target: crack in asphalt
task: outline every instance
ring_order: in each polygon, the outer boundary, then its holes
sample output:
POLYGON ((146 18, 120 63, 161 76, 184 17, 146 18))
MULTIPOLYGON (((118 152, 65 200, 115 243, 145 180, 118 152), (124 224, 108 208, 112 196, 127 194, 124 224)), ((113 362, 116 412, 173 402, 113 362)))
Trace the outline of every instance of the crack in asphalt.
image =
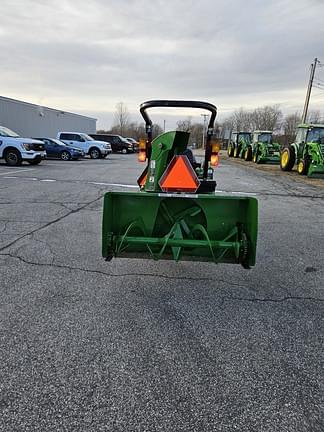
POLYGON ((256 297, 252 298, 238 297, 226 296, 222 298, 225 302, 227 300, 231 301, 254 302, 265 302, 280 303, 288 301, 300 300, 305 301, 309 301, 324 302, 324 298, 311 297, 295 296, 287 296, 279 298, 260 298, 256 297))
POLYGON ((4 224, 0 232, 0 233, 4 233, 5 232, 7 228, 7 224, 10 222, 6 220, 2 222, 4 222, 4 224))
MULTIPOLYGON (((50 263, 43 263, 26 260, 26 259, 14 254, 8 253, 0 253, 0 256, 5 256, 16 259, 26 264, 31 265, 38 266, 51 267, 73 271, 79 271, 88 273, 92 274, 99 274, 104 276, 113 277, 126 277, 131 276, 150 277, 154 277, 167 279, 172 280, 178 280, 201 281, 215 281, 215 279, 209 278, 198 278, 175 276, 164 275, 152 273, 122 273, 118 274, 110 273, 99 270, 89 269, 85 269, 85 268, 67 265, 50 263)), ((228 283, 228 281, 219 280, 220 282, 224 282, 228 283)), ((234 284, 238 286, 244 287, 244 285, 234 284)))
POLYGON ((79 202, 67 201, 47 201, 41 200, 43 201, 35 200, 29 200, 25 202, 23 201, 15 202, 17 201, 10 201, 0 202, 1 205, 8 205, 27 204, 48 204, 67 205, 80 205, 87 204, 87 202, 82 202, 84 201, 79 202))
MULTIPOLYGON (((322 195, 310 195, 306 194, 290 193, 281 193, 261 192, 256 191, 255 194, 259 196, 283 197, 300 198, 324 200, 324 196, 322 195)), ((241 192, 244 193, 244 191, 241 192)), ((247 194, 249 193, 247 192, 246 192, 247 194)))
POLYGON ((8 244, 0 248, 0 252, 12 246, 17 243, 17 242, 50 226, 58 222, 72 214, 73 214, 77 213, 85 208, 90 205, 100 200, 103 196, 101 193, 100 196, 89 202, 81 206, 76 209, 73 209, 69 211, 65 214, 35 229, 17 238, 8 244))
MULTIPOLYGON (((200 281, 219 282, 232 286, 235 286, 241 288, 250 289, 249 286, 243 284, 221 279, 205 278, 200 278, 176 276, 172 276, 153 273, 122 273, 118 274, 110 273, 99 270, 87 269, 80 267, 71 266, 67 265, 50 263, 42 263, 30 261, 16 255, 9 253, 0 253, 0 256, 6 256, 20 261, 28 265, 50 267, 72 271, 79 271, 92 274, 98 274, 107 277, 127 277, 131 276, 150 277, 172 280, 200 281)), ((324 302, 324 298, 296 296, 289 295, 279 298, 242 297, 230 296, 222 296, 222 304, 226 301, 233 301, 259 303, 281 303, 289 301, 305 301, 324 302)))

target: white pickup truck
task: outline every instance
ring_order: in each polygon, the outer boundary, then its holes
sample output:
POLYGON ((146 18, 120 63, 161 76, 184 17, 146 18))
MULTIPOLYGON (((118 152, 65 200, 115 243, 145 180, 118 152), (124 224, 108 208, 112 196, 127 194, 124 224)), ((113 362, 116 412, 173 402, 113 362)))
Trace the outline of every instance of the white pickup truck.
POLYGON ((59 132, 56 138, 68 145, 81 149, 93 159, 105 158, 109 154, 112 152, 111 145, 109 142, 99 141, 95 140, 91 137, 85 133, 71 132, 59 132))
POLYGON ((21 165, 23 161, 27 161, 29 164, 36 165, 40 163, 46 156, 44 142, 29 138, 23 138, 11 130, 5 127, 0 126, 0 159, 3 158, 8 165, 12 166, 16 166, 21 165))

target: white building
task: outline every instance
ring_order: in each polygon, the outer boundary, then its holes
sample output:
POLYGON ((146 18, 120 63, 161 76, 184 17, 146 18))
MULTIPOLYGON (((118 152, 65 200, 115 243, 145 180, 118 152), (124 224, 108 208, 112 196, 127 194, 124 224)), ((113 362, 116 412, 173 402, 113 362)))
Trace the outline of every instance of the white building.
POLYGON ((50 108, 0 96, 0 126, 5 126, 22 136, 27 137, 56 137, 58 131, 75 131, 89 133, 96 133, 96 119, 89 117, 60 110, 50 108))

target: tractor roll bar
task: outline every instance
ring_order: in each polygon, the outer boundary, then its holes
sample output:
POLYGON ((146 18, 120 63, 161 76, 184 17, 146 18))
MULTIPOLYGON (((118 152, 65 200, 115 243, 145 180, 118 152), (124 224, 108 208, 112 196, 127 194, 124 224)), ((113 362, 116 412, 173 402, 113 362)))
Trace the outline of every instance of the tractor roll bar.
POLYGON ((215 105, 206 102, 198 101, 190 101, 168 100, 150 100, 152 101, 143 102, 140 106, 140 112, 143 117, 146 124, 152 126, 152 122, 148 115, 146 111, 148 108, 157 107, 175 107, 186 108, 184 107, 193 108, 197 108, 209 110, 211 113, 210 121, 209 122, 208 129, 212 129, 214 127, 214 123, 217 113, 217 109, 215 105))
POLYGON ((168 100, 152 100, 144 102, 140 105, 140 112, 145 122, 146 126, 147 139, 148 149, 148 157, 150 157, 152 137, 152 121, 148 115, 149 114, 145 111, 149 108, 158 107, 165 107, 196 108, 205 109, 211 112, 210 118, 207 131, 206 147, 205 152, 205 157, 203 169, 203 177, 206 181, 208 172, 208 166, 211 155, 211 140, 213 133, 214 124, 217 112, 217 109, 215 105, 206 102, 198 101, 190 101, 168 100))

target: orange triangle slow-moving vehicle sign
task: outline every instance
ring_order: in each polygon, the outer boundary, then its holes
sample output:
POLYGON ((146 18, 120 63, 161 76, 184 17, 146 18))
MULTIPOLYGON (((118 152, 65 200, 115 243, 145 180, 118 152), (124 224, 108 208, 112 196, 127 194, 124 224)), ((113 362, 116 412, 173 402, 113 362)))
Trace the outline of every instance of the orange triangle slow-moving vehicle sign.
POLYGON ((140 188, 142 189, 145 185, 147 179, 148 167, 147 168, 146 166, 144 170, 138 179, 137 182, 140 188))
POLYGON ((200 184, 200 182, 197 176, 188 159, 185 155, 177 155, 179 156, 174 156, 162 176, 159 182, 162 191, 167 192, 187 192, 192 193, 196 192, 200 184))

